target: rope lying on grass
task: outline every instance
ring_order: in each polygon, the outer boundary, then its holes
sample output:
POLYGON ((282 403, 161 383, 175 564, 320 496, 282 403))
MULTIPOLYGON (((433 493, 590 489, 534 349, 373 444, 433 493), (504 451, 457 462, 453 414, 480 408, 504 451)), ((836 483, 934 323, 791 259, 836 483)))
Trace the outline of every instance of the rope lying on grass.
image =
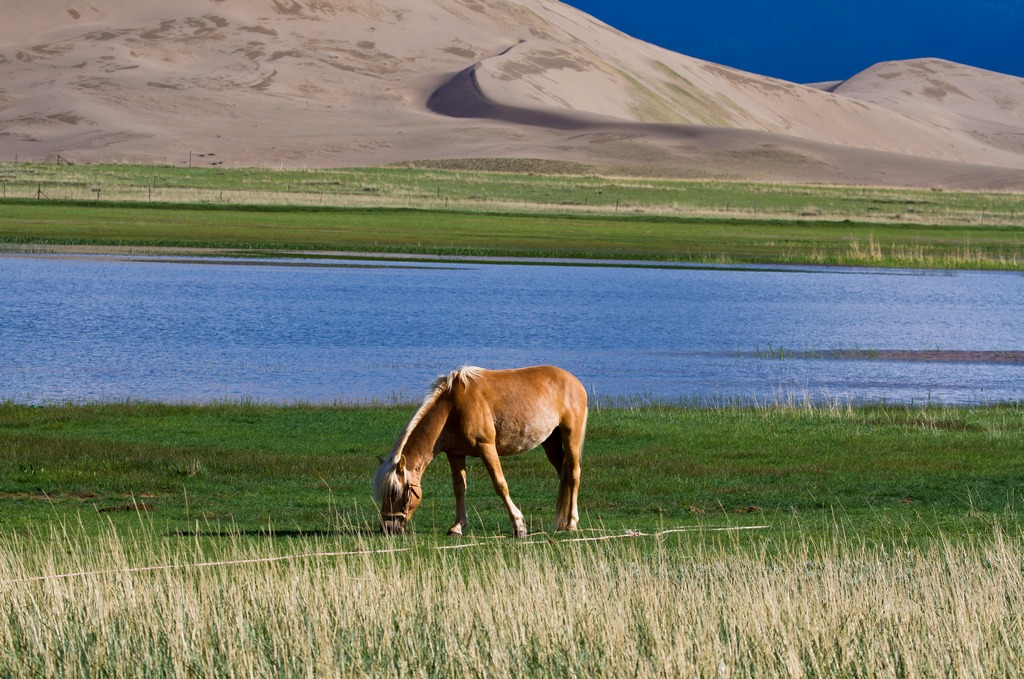
MULTIPOLYGON (((24 583, 71 579, 91 576, 112 575, 185 569, 193 569, 251 564, 259 564, 317 558, 332 558, 337 557, 407 552, 414 551, 413 546, 387 549, 318 552, 258 558, 190 563, 164 564, 44 575, 15 579, 0 583, 5 586, 24 583)), ((556 544, 614 540, 630 538, 657 537, 673 533, 742 531, 768 529, 768 525, 707 528, 696 527, 668 529, 653 533, 629 530, 621 534, 555 540, 549 537, 544 540, 527 540, 516 543, 523 545, 556 544)), ((434 546, 434 550, 439 551, 472 548, 494 543, 492 542, 473 542, 471 543, 434 546)))

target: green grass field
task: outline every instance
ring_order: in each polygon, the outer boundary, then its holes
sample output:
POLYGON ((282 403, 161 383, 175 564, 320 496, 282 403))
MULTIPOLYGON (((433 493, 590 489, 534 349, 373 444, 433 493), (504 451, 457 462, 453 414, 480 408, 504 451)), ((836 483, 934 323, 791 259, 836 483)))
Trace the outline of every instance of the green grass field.
POLYGON ((0 243, 6 248, 57 248, 74 245, 153 247, 178 246, 266 252, 303 250, 377 252, 460 256, 569 257, 727 263, 794 263, 943 268, 1024 269, 1024 199, 1023 195, 822 186, 796 186, 390 168, 310 171, 258 170, 195 170, 126 166, 74 166, 0 165, 5 196, 0 213, 0 243))
POLYGON ((464 539, 443 536, 454 512, 445 460, 429 467, 413 536, 391 539, 377 534, 369 490, 376 454, 386 452, 413 407, 278 407, 244 404, 192 405, 137 404, 0 406, 0 675, 7 676, 644 676, 1010 676, 1024 651, 1024 533, 1020 514, 1024 484, 1024 407, 935 408, 808 406, 703 409, 656 407, 593 410, 584 457, 580 532, 550 534, 556 478, 539 451, 506 461, 510 489, 535 533, 523 541, 510 540, 508 519, 478 465, 470 464, 469 499, 473 526, 464 539))
MULTIPOLYGON (((968 532, 974 520, 1016 510, 1024 482, 1024 409, 1017 405, 971 408, 819 407, 597 409, 591 414, 580 503, 586 528, 653 531, 668 526, 690 526, 713 519, 740 524, 753 522, 810 529, 832 526, 836 510, 855 523, 859 533, 884 535, 895 525, 922 539, 968 532)), ((0 503, 0 528, 16 531, 57 519, 135 522, 133 507, 144 506, 144 514, 166 531, 192 531, 195 521, 256 533, 271 528, 300 532, 330 531, 338 525, 376 526, 369 490, 377 455, 386 454, 412 409, 404 407, 285 407, 239 404, 197 406, 134 403, 32 407, 9 404, 0 407, 0 503)), ((507 461, 512 492, 534 531, 546 531, 553 518, 556 477, 542 454, 529 454, 507 461)), ((428 492, 414 524, 421 534, 444 533, 454 514, 447 463, 443 459, 430 467, 423 483, 428 492)), ((508 520, 480 465, 471 466, 470 487, 476 534, 499 535, 509 532, 508 520)))
POLYGON ((58 205, 23 202, 6 204, 0 218, 0 241, 12 246, 53 246, 80 245, 154 247, 219 248, 250 254, 293 253, 297 251, 391 253, 471 257, 491 256, 643 260, 718 263, 760 263, 1024 270, 1024 228, 938 227, 808 222, 688 219, 664 217, 610 217, 575 215, 561 216, 382 209, 252 208, 62 204, 58 205))

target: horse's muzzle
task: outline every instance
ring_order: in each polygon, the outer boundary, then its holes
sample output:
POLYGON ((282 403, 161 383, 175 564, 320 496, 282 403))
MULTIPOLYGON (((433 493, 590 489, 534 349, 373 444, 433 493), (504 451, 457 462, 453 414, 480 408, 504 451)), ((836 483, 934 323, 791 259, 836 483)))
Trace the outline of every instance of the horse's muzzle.
POLYGON ((382 519, 381 526, 382 533, 386 535, 403 535, 406 531, 404 523, 400 518, 389 518, 387 519, 382 519))

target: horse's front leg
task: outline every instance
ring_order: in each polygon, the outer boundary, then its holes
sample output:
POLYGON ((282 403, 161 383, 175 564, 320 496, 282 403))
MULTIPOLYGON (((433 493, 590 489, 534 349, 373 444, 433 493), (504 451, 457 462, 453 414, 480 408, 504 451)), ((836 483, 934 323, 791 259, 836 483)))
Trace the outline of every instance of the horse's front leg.
POLYGON ((479 454, 492 481, 495 490, 504 503, 514 526, 514 538, 527 538, 527 530, 523 515, 511 499, 496 448, 493 443, 480 443, 478 447, 479 454))
POLYGON ((468 513, 466 503, 466 490, 467 486, 466 471, 466 457, 446 453, 451 469, 453 486, 456 503, 456 521, 447 533, 451 536, 462 536, 464 531, 468 526, 468 513))

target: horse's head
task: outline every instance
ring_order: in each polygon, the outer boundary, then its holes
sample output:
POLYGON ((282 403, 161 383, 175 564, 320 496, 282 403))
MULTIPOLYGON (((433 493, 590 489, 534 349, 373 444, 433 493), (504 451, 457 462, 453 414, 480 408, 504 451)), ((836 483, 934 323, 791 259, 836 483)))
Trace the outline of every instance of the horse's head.
POLYGON ((403 454, 396 462, 391 460, 383 461, 375 480, 375 497, 380 510, 382 532, 386 534, 404 534, 408 522, 419 505, 422 497, 418 478, 413 479, 406 467, 406 459, 403 454))

